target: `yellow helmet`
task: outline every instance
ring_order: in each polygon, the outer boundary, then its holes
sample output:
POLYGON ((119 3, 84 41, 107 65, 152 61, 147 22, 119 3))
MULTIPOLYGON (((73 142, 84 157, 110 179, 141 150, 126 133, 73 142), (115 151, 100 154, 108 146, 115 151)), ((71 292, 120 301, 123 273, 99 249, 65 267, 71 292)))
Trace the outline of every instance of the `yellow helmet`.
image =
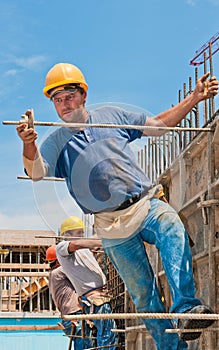
POLYGON ((43 91, 46 97, 50 98, 51 91, 55 92, 54 91, 55 88, 60 88, 59 90, 63 89, 64 91, 64 86, 71 84, 75 84, 80 86, 81 87, 86 91, 88 90, 88 86, 82 73, 79 68, 74 65, 66 63, 58 63, 51 68, 47 74, 43 91))
POLYGON ((84 229, 84 225, 83 221, 79 218, 75 216, 70 216, 62 221, 60 229, 60 235, 63 236, 65 232, 72 230, 80 229, 84 229))

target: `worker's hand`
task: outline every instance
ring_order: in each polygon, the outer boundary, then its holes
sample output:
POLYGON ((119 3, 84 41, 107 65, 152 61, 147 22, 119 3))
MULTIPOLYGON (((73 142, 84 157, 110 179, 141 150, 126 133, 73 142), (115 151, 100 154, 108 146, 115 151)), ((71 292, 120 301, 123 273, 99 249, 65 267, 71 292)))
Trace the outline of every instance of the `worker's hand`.
POLYGON ((205 74, 198 80, 198 81, 195 88, 193 93, 196 95, 197 95, 199 101, 207 99, 217 95, 218 91, 218 82, 215 76, 211 77, 208 81, 207 78, 209 77, 210 73, 209 72, 205 74))
MULTIPOLYGON (((20 123, 16 128, 18 135, 25 144, 29 144, 35 142, 38 136, 37 132, 32 128, 28 128, 28 123, 29 122, 25 121, 20 123)), ((31 110, 27 110, 25 113, 26 116, 29 116, 32 112, 31 110)))
POLYGON ((28 129, 28 127, 27 123, 24 122, 24 123, 18 125, 16 128, 18 135, 25 144, 29 144, 34 142, 37 139, 38 135, 36 131, 32 128, 28 129))

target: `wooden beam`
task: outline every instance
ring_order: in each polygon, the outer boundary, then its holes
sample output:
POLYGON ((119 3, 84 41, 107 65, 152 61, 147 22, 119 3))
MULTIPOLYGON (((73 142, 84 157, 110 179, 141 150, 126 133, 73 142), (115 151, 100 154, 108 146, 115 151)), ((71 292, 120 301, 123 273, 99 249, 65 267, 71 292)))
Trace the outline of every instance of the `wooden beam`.
POLYGON ((49 269, 49 264, 44 264, 26 263, 0 263, 0 269, 45 269, 49 269))
POLYGON ((49 272, 43 272, 45 271, 39 272, 20 272, 16 271, 18 272, 0 272, 0 277, 47 277, 49 276, 49 272))
POLYGON ((23 331, 40 330, 60 330, 61 328, 57 325, 51 326, 47 325, 43 326, 38 325, 34 326, 34 325, 32 326, 0 326, 0 331, 13 331, 18 330, 23 331))

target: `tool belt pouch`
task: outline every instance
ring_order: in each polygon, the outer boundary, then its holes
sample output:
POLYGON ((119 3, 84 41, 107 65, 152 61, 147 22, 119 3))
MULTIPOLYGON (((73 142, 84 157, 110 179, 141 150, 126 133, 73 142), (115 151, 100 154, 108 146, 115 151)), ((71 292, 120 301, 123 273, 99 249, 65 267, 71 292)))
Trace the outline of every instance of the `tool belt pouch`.
POLYGON ((92 304, 96 306, 98 306, 102 305, 106 303, 109 303, 111 300, 111 296, 107 296, 95 295, 91 295, 87 297, 87 300, 92 304))
MULTIPOLYGON (((79 298, 83 303, 85 300, 92 305, 99 306, 110 302, 112 298, 112 296, 106 286, 102 286, 104 287, 98 288, 89 292, 85 295, 79 298)), ((85 304, 87 304, 86 301, 85 304)))

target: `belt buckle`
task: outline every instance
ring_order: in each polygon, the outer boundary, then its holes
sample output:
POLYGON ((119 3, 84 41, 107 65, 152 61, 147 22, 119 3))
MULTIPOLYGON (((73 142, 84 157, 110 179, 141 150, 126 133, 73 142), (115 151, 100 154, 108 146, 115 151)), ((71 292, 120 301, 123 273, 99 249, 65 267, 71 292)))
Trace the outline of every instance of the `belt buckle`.
POLYGON ((130 203, 132 204, 138 202, 140 199, 141 195, 139 195, 141 194, 137 195, 134 197, 130 198, 130 203))
POLYGON ((141 194, 139 194, 135 196, 128 199, 119 206, 116 210, 116 211, 119 210, 125 209, 132 205, 133 204, 139 201, 141 197, 141 194))
POLYGON ((129 204, 133 204, 135 201, 135 197, 131 197, 130 199, 129 197, 129 204))

